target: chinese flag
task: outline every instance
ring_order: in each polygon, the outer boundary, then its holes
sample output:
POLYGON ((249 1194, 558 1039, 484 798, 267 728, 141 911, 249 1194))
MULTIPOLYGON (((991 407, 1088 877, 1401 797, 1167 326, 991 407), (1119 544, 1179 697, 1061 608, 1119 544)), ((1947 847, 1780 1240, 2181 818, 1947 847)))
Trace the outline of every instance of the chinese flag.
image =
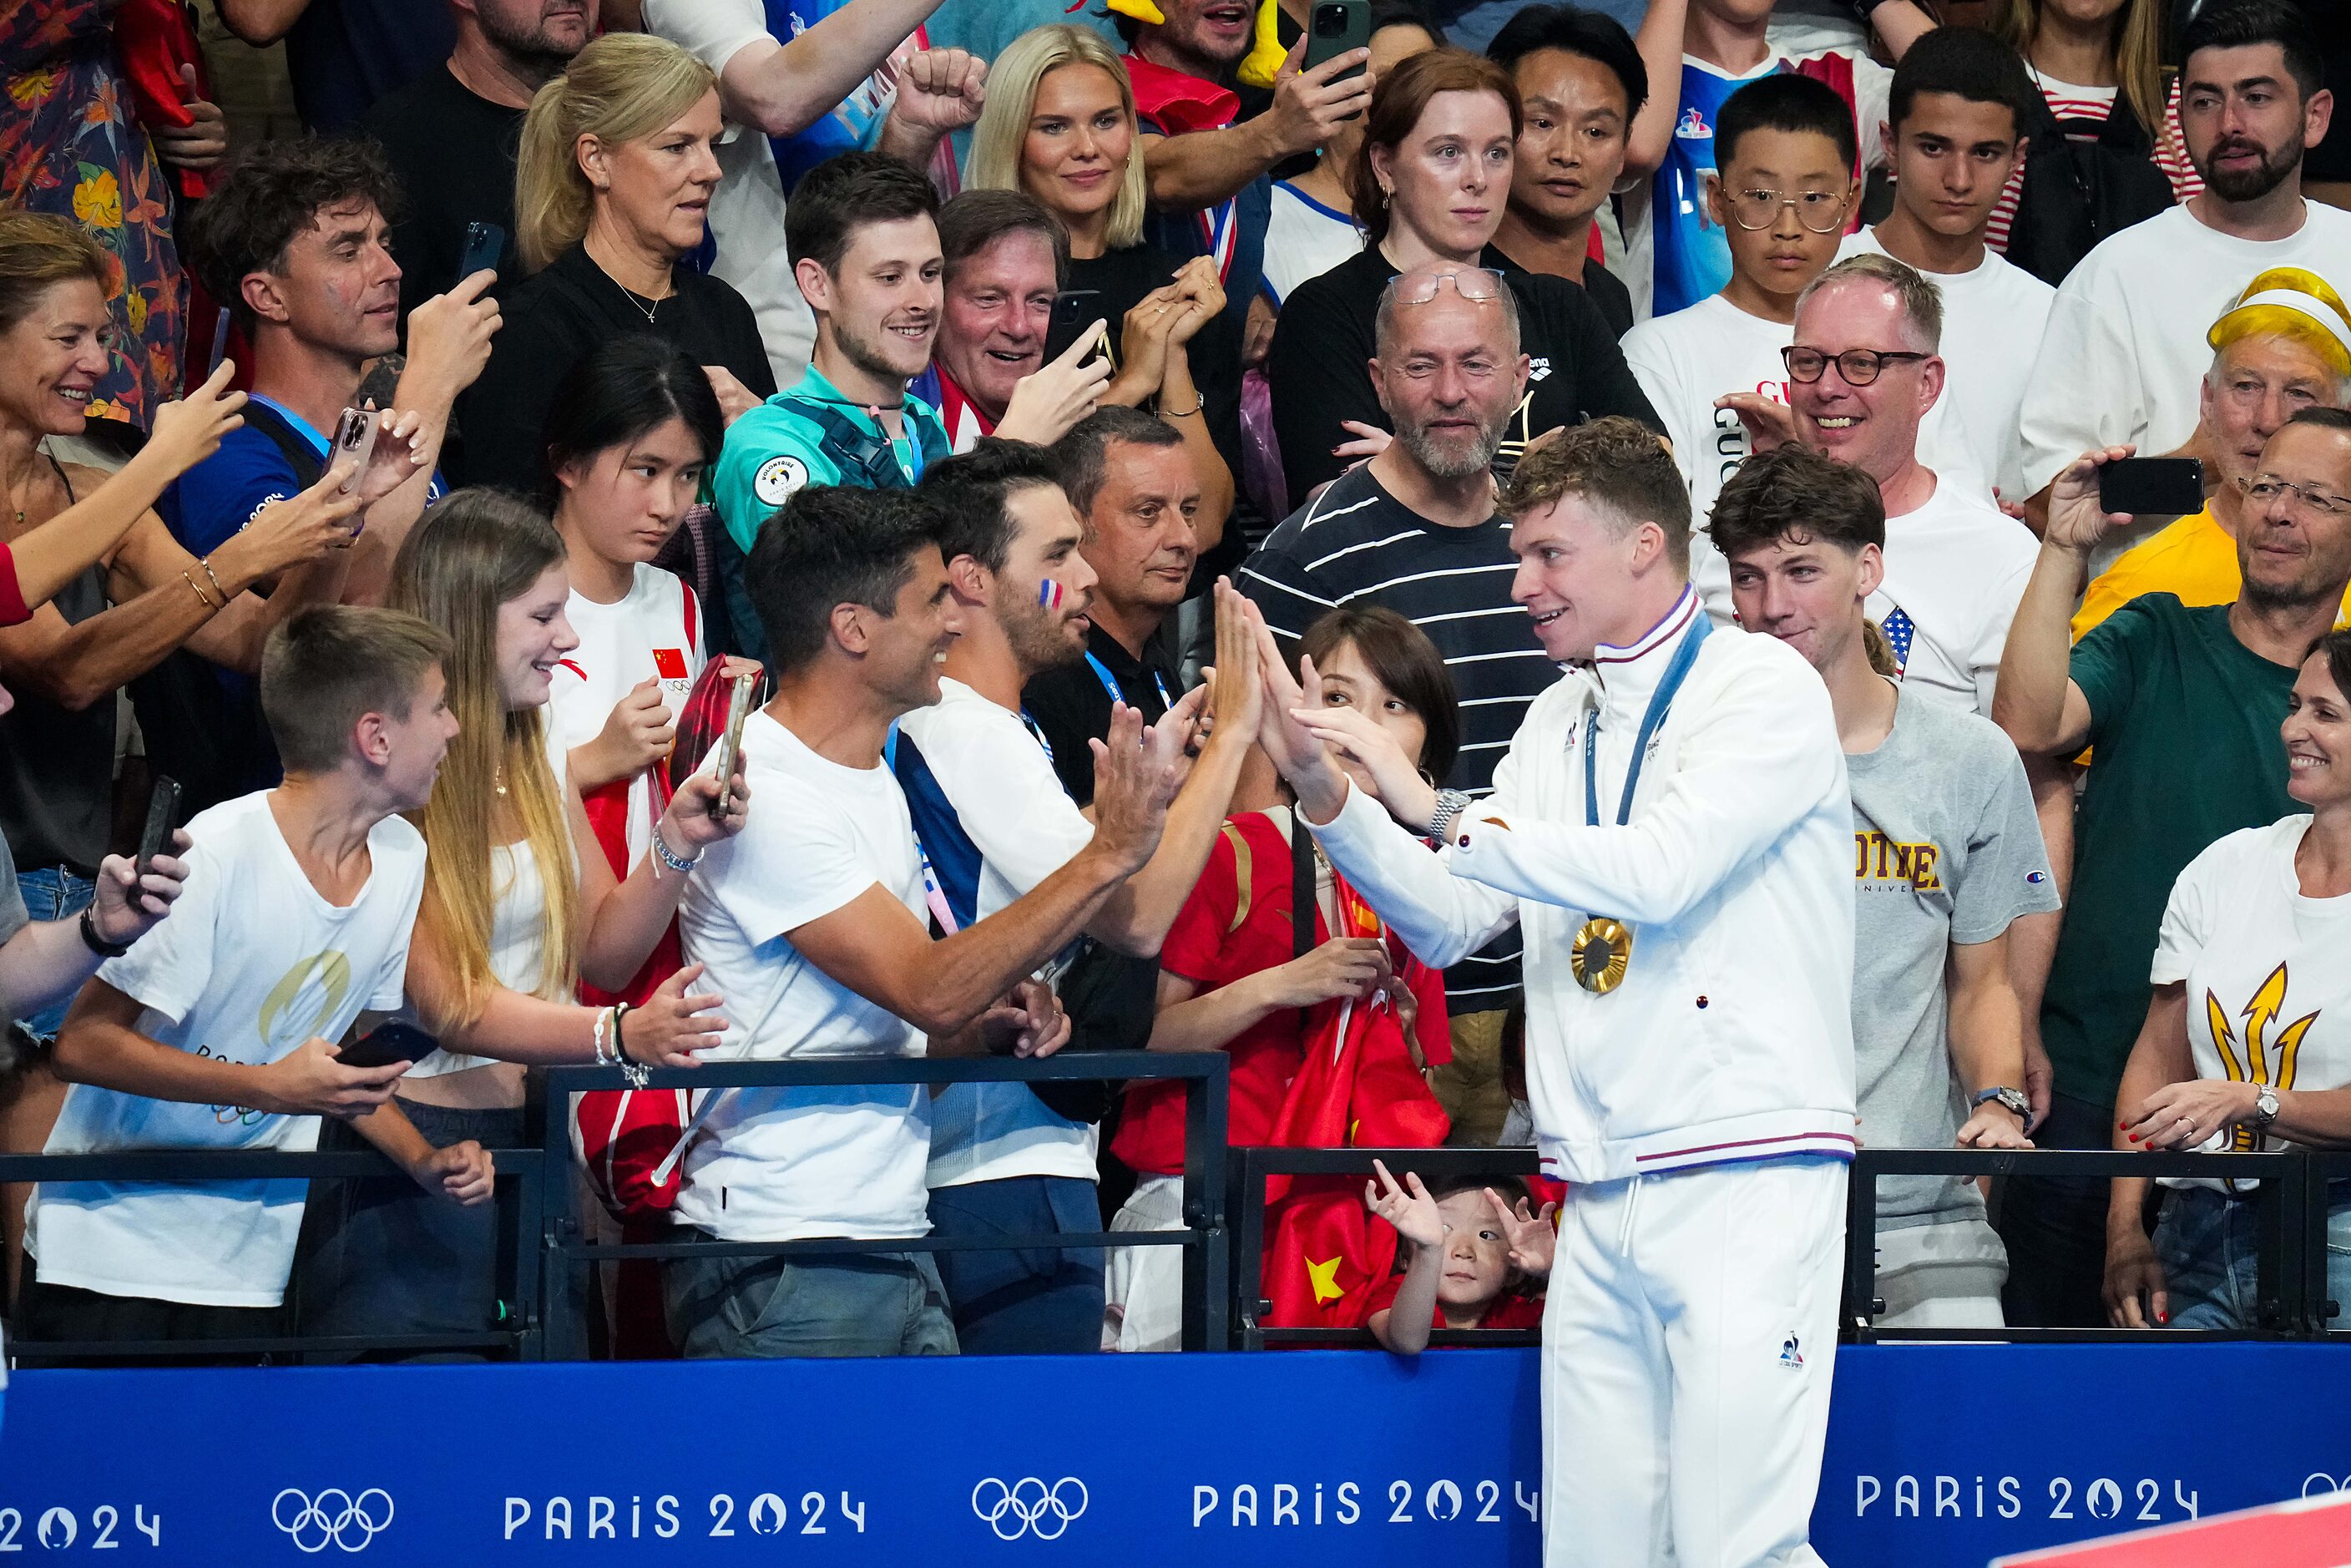
MULTIPOLYGON (((1364 1003, 1348 999, 1320 1004, 1310 1018, 1302 1066, 1291 1082, 1270 1142, 1294 1147, 1435 1147, 1449 1131, 1449 1119, 1416 1067, 1395 1009, 1381 997, 1364 1003)), ((1369 1288, 1392 1271, 1397 1242, 1393 1228, 1369 1215, 1362 1200, 1363 1177, 1272 1177, 1267 1186, 1269 1243, 1264 1262, 1265 1295, 1271 1303, 1267 1327, 1358 1327, 1364 1322, 1369 1288)), ((1336 884, 1344 936, 1385 936, 1378 918, 1343 880, 1336 884)), ((1419 963, 1391 939, 1399 988, 1415 978, 1419 963)))

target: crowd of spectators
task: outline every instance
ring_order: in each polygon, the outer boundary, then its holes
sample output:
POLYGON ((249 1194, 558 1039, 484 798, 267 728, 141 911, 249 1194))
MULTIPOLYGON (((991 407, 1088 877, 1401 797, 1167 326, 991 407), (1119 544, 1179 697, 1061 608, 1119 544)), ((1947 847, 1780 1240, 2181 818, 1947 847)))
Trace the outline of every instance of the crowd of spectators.
MULTIPOLYGON (((1719 629, 1785 641, 1822 676, 1843 750, 1854 837, 1852 1022, 1863 1143, 1874 1147, 2266 1148, 2351 1142, 2351 144, 2333 123, 2351 12, 2320 0, 1616 0, 1604 5, 1354 2, 1362 46, 1327 54, 1301 0, 1266 0, 1285 57, 1269 73, 1242 5, 835 0, 810 23, 750 0, 209 0, 232 39, 205 42, 184 0, 23 0, 0 25, 0 1152, 372 1147, 391 1165, 364 1180, 37 1184, 2 1202, 12 1332, 76 1341, 476 1333, 499 1312, 493 1159, 542 1113, 573 1117, 590 1183, 626 1235, 710 1246, 601 1282, 613 1343, 694 1356, 1144 1351, 1182 1343, 1182 1252, 1173 1246, 740 1254, 725 1244, 1142 1233, 1183 1228, 1184 1096, 1172 1083, 743 1088, 545 1104, 539 1067, 1111 1050, 1227 1053, 1235 1144, 1301 1142, 1329 1040, 1383 1126, 1468 1147, 1532 1142, 1520 929, 1478 905, 1416 944, 1382 917, 1383 856, 1443 831, 1518 764, 1562 668, 1541 634, 1577 547, 1553 513, 1577 496, 1662 541, 1719 629), (2189 458, 2173 510, 2110 510, 2113 465, 2189 458), (1303 829, 1323 755, 1357 785, 1341 822, 1303 829), (267 69, 290 84, 296 130, 233 111, 267 69)), ((1904 1177, 1878 1195, 1879 1292, 1896 1326, 2252 1324, 2252 1208, 2231 1182, 1904 1177)), ((1378 1170, 1358 1217, 1384 1229, 1360 1288, 1316 1276, 1311 1309, 1411 1354, 1439 1328, 1531 1326, 1553 1249, 1548 1193, 1378 1170)))

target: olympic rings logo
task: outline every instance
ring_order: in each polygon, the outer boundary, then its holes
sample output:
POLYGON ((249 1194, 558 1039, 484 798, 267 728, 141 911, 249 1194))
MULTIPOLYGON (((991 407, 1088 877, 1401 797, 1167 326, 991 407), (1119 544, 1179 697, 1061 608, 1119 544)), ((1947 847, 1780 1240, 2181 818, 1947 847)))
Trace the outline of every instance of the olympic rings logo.
POLYGON ((305 1553, 319 1553, 330 1543, 346 1552, 363 1551, 393 1521, 394 1504, 387 1492, 380 1488, 368 1488, 355 1497, 338 1488, 322 1490, 314 1500, 300 1490, 289 1487, 278 1492, 272 1504, 272 1521, 305 1553), (298 1507, 289 1518, 284 1506, 291 1499, 298 1507))
POLYGON ((1002 1541, 1012 1542, 1028 1533, 1041 1541, 1058 1540, 1087 1509, 1089 1495, 1083 1482, 1070 1476, 1050 1485, 1036 1478, 1026 1478, 1009 1484, 991 1476, 976 1484, 972 1496, 972 1510, 1002 1541), (1063 1493, 1074 1491, 1074 1505, 1063 1493))

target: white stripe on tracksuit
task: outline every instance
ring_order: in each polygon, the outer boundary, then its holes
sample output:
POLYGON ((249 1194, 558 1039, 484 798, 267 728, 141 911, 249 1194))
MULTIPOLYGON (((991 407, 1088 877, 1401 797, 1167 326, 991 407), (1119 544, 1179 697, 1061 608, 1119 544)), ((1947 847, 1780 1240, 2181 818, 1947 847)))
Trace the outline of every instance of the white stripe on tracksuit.
POLYGON ((1435 855, 1358 790, 1317 834, 1333 862, 1417 955, 1442 967, 1518 922, 1524 936, 1529 1097, 1546 1170, 1572 1184, 1545 1319, 1546 1563, 1723 1568, 1818 1563, 1805 1541, 1824 1436, 1844 1209, 1844 1165, 1855 1145, 1851 808, 1844 763, 1824 685, 1799 655, 1771 638, 1724 631, 1708 638, 1644 765, 1628 824, 1613 824, 1647 698, 1699 611, 1687 591, 1672 612, 1634 645, 1607 648, 1535 700, 1483 800, 1435 855), (1572 935, 1593 913, 1624 920, 1635 937, 1625 983, 1604 997, 1582 990, 1568 965, 1572 935), (1583 747, 1594 735, 1602 822, 1587 826, 1583 747))

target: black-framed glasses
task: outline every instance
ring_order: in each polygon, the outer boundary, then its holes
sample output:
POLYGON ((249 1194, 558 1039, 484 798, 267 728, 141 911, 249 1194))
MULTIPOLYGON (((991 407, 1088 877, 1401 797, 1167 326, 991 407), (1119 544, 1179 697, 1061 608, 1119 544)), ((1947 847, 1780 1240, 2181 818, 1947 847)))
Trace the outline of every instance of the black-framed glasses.
POLYGON ((2237 486, 2247 498, 2258 505, 2267 505, 2283 495, 2292 494, 2304 508, 2315 515, 2325 517, 2351 514, 2351 498, 2333 495, 2268 474, 2260 474, 2249 479, 2240 479, 2237 486))
POLYGON ((1855 349, 1834 355, 1803 346, 1788 346, 1780 350, 1790 379, 1807 384, 1820 381, 1832 361, 1836 364, 1840 376, 1848 385, 1858 387, 1874 383, 1888 362, 1927 360, 1934 356, 1919 351, 1855 349))
POLYGON ((1758 231, 1773 225, 1782 207, 1793 207, 1802 226, 1815 234, 1831 234, 1844 225, 1850 193, 1815 191, 1787 193, 1767 188, 1729 190, 1728 206, 1734 221, 1744 230, 1758 231))

